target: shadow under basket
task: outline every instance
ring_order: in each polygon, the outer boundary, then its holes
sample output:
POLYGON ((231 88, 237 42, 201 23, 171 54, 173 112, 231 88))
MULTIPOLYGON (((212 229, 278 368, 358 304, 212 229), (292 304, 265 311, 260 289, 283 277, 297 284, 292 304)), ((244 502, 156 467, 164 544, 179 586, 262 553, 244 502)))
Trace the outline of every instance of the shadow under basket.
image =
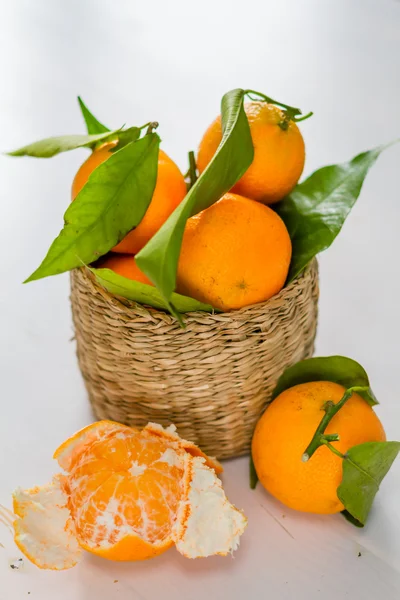
POLYGON ((96 418, 114 420, 131 426, 142 427, 150 421, 164 425, 175 424, 181 436, 197 444, 207 453, 222 459, 248 453, 255 424, 269 401, 277 380, 285 368, 313 354, 318 305, 318 263, 314 259, 301 275, 277 295, 265 302, 227 313, 192 312, 183 316, 187 328, 182 329, 175 318, 165 312, 114 296, 101 287, 86 267, 71 271, 71 300, 79 363, 96 418))

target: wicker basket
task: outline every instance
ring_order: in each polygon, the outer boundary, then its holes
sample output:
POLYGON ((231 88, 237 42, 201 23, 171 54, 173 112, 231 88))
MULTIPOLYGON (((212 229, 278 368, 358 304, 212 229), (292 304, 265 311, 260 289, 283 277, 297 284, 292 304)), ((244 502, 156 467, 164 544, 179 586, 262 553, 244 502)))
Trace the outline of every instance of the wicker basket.
POLYGON ((113 296, 96 283, 88 269, 75 269, 71 274, 71 297, 79 363, 96 418, 105 418, 140 427, 151 421, 167 425, 173 422, 182 436, 198 444, 204 451, 221 459, 236 456, 248 452, 255 423, 266 405, 279 376, 287 366, 312 355, 317 321, 318 281, 318 267, 315 259, 302 275, 269 301, 228 313, 211 314, 200 312, 189 313, 185 316, 186 328, 181 329, 175 318, 164 312, 113 296))

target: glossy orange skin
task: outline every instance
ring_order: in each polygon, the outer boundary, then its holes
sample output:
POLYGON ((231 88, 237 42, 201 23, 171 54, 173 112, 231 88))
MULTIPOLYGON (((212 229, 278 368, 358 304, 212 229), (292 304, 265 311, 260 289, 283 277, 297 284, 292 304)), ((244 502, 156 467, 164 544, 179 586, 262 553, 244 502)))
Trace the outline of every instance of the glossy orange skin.
POLYGON ((86 183, 92 171, 110 157, 111 151, 117 144, 117 142, 110 142, 100 146, 97 150, 93 151, 90 155, 80 167, 77 172, 72 183, 71 194, 71 200, 73 201, 86 183))
POLYGON ((291 257, 291 241, 283 221, 272 209, 259 203, 235 194, 226 194, 218 202, 188 220, 185 229, 177 273, 177 291, 209 304, 223 311, 227 311, 267 300, 280 291, 286 281, 291 257))
MULTIPOLYGON (((295 510, 324 514, 337 513, 345 508, 337 496, 337 489, 342 479, 342 458, 334 454, 325 446, 320 447, 307 462, 302 462, 302 455, 310 442, 324 414, 323 407, 326 401, 339 402, 345 390, 343 386, 330 382, 322 381, 297 385, 281 393, 268 407, 257 424, 252 442, 252 455, 258 477, 265 489, 284 504, 295 510)), ((359 395, 354 394, 333 418, 326 429, 326 433, 339 433, 340 441, 331 444, 343 454, 351 447, 366 442, 386 440, 384 429, 373 409, 359 395)))
MULTIPOLYGON (((137 254, 159 229, 184 198, 187 190, 184 178, 178 167, 161 149, 159 152, 157 181, 151 202, 142 220, 137 227, 131 231, 113 248, 113 252, 133 254, 137 254)), ((72 186, 72 199, 73 201, 88 179, 93 170, 100 164, 109 158, 111 149, 115 146, 115 142, 103 146, 92 153, 86 161, 82 164, 75 177, 72 186)))
MULTIPOLYGON (((282 110, 275 106, 264 102, 251 102, 245 104, 245 111, 249 122, 251 135, 254 147, 254 159, 247 171, 230 191, 269 205, 278 202, 283 198, 294 188, 302 173, 305 161, 305 147, 302 135, 298 127, 294 122, 290 121, 287 130, 283 130, 279 125, 285 117, 282 110)), ((221 118, 219 115, 209 127, 202 138, 198 151, 197 160, 198 170, 202 173, 214 155, 222 138, 221 118)))
POLYGON ((109 254, 105 260, 100 263, 99 268, 107 268, 122 276, 135 281, 149 285, 153 285, 149 278, 139 269, 134 258, 131 254, 109 254))

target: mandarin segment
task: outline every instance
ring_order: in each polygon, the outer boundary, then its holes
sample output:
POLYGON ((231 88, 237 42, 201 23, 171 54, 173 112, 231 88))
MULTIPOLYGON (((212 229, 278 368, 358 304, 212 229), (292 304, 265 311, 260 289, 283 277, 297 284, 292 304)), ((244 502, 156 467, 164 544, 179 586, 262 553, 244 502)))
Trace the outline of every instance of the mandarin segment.
POLYGON ((52 456, 57 460, 60 466, 65 470, 70 470, 76 458, 80 458, 81 453, 95 441, 104 439, 116 433, 121 433, 123 425, 109 420, 102 421, 93 423, 83 428, 59 446, 52 456))

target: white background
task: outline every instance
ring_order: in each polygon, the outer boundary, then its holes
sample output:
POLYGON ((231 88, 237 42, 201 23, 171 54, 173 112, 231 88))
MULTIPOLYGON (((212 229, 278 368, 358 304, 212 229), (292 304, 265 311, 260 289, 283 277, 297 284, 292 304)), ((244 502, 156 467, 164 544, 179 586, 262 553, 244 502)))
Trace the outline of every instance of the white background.
MULTIPOLYGON (((305 175, 322 165, 347 160, 358 152, 400 137, 400 3, 393 0, 204 0, 195 3, 188 0, 0 0, 0 148, 1 152, 49 135, 84 132, 75 97, 80 93, 94 113, 109 126, 134 125, 157 119, 164 149, 185 169, 187 150, 196 147, 204 129, 219 111, 220 96, 232 87, 251 87, 316 115, 302 125, 308 152, 305 175)), ((11 571, 8 560, 18 555, 5 528, 0 528, 0 600, 36 600, 177 599, 181 600, 262 598, 311 600, 399 598, 400 586, 400 459, 384 482, 366 529, 356 530, 339 516, 319 517, 292 513, 259 489, 254 493, 248 489, 247 458, 227 463, 223 479, 230 499, 246 511, 250 522, 236 557, 189 561, 172 550, 152 562, 114 565, 89 556, 77 568, 65 573, 42 572, 27 563, 23 572, 11 571)), ((60 276, 22 286, 22 282, 37 266, 60 228, 73 176, 86 154, 82 150, 47 160, 0 158, 0 370, 1 392, 0 443, 0 502, 10 507, 10 492, 18 485, 44 484, 56 469, 50 456, 58 443, 92 419, 75 357, 68 297, 68 275, 60 276)), ((400 202, 398 181, 400 146, 386 151, 368 177, 359 200, 335 245, 321 257, 321 294, 317 354, 341 353, 359 360, 368 371, 381 405, 377 410, 391 439, 400 439, 399 348, 399 236, 400 202)))

